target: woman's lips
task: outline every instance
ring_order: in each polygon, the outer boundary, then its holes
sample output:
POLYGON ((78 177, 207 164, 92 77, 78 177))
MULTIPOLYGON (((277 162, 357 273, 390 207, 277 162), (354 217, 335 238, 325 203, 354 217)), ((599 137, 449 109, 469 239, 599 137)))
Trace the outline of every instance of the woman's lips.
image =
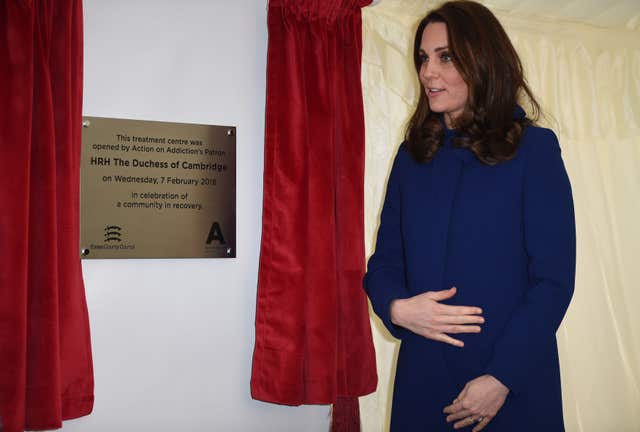
POLYGON ((436 97, 443 93, 444 91, 444 89, 440 88, 430 87, 428 88, 427 89, 427 95, 430 97, 436 97))

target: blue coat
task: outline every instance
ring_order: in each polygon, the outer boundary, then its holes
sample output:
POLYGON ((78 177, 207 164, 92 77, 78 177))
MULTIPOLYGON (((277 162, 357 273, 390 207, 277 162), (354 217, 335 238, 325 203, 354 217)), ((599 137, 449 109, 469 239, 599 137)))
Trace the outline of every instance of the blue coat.
POLYGON ((467 382, 483 374, 493 375, 510 389, 506 402, 484 432, 564 431, 559 366, 555 334, 563 318, 573 293, 575 273, 575 226, 571 187, 563 164, 557 139, 551 130, 530 126, 525 129, 516 156, 511 160, 491 167, 480 162, 470 150, 453 147, 452 142, 454 131, 446 130, 443 145, 431 162, 416 163, 403 145, 395 158, 381 215, 375 252, 370 259, 364 284, 374 310, 394 337, 402 340, 397 363, 390 431, 406 432, 417 431, 439 432, 453 430, 442 411, 459 393, 467 382), (485 321, 479 334, 453 335, 466 343, 463 349, 424 338, 390 322, 389 305, 395 299, 406 298, 428 291, 448 289, 457 286, 457 294, 446 304, 482 307, 485 321))

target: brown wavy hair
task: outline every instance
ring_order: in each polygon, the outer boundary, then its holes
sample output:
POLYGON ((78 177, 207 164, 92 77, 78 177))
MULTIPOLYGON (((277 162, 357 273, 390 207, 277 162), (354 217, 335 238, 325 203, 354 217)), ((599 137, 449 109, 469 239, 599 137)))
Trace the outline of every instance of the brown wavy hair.
MULTIPOLYGON (((421 67, 420 48, 423 31, 429 23, 438 22, 446 24, 449 48, 456 68, 468 87, 468 99, 463 111, 453 124, 457 132, 453 145, 470 149, 481 162, 491 165, 511 159, 515 156, 524 127, 539 118, 540 107, 524 78, 522 65, 518 55, 502 26, 490 10, 481 4, 471 1, 449 1, 427 14, 419 24, 415 36, 413 55, 415 68, 419 77, 421 67), (513 117, 518 101, 522 96, 527 98, 533 115, 531 119, 513 117)), ((420 97, 416 108, 408 124, 405 137, 408 149, 417 162, 427 162, 433 158, 441 145, 444 129, 440 113, 431 113, 424 87, 420 84, 420 97)))

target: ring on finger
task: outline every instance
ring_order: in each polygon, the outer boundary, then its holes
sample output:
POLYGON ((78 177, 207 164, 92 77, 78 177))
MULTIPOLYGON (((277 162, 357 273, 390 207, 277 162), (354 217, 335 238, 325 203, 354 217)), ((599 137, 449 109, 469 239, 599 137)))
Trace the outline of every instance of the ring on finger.
POLYGON ((484 417, 483 416, 479 416, 475 421, 479 423, 483 421, 484 419, 484 417))

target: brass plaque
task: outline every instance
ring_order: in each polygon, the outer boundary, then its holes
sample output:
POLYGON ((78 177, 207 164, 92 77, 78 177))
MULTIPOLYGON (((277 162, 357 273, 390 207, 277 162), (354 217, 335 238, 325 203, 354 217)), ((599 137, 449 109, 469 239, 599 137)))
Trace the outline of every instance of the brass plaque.
POLYGON ((226 258, 236 257, 236 127, 159 122, 92 117, 84 117, 82 133, 81 186, 81 257, 86 258, 226 258))

